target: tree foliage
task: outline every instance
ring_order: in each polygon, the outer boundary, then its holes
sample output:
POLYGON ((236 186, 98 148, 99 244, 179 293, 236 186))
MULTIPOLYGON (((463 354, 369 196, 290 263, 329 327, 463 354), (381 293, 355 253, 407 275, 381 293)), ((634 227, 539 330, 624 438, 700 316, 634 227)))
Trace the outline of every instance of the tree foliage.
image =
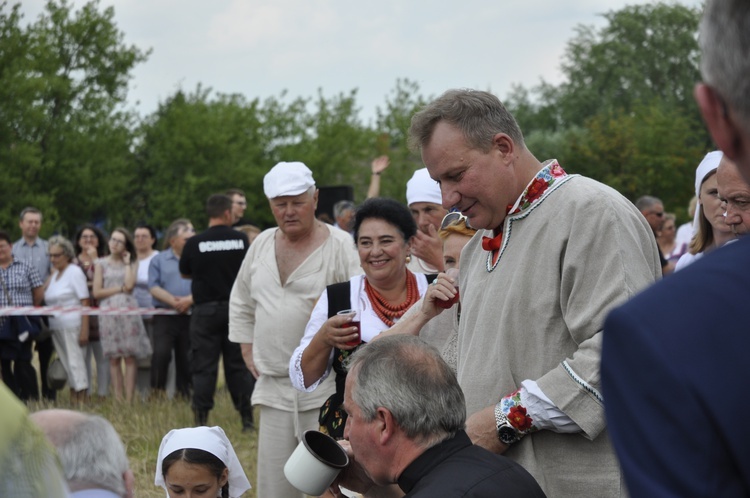
POLYGON ((130 147, 132 140, 132 116, 117 109, 125 99, 130 69, 146 57, 146 53, 123 42, 124 36, 115 26, 113 8, 100 9, 97 1, 91 1, 75 13, 67 2, 50 0, 46 5, 45 13, 27 27, 22 27, 18 4, 9 10, 6 3, 0 4, 0 57, 2 61, 0 72, 0 111, 2 131, 0 135, 0 159, 3 164, 0 182, 14 194, 1 196, 3 226, 14 225, 15 215, 26 205, 34 205, 43 210, 46 218, 45 231, 72 229, 70 223, 109 213, 112 207, 126 208, 126 203, 117 188, 130 180, 130 147))
MULTIPOLYGON (((132 69, 147 58, 149 52, 126 44, 112 10, 92 0, 75 12, 67 0, 49 0, 41 17, 25 26, 18 6, 0 5, 0 150, 1 220, 3 228, 16 229, 16 213, 29 204, 45 212, 44 237, 53 231, 70 232, 82 222, 100 220, 107 228, 146 220, 161 229, 177 217, 189 216, 198 228, 205 224, 203 205, 208 195, 236 186, 247 192, 248 217, 264 227, 273 222, 262 188, 263 175, 278 161, 303 161, 313 170, 318 186, 353 185, 357 203, 366 196, 372 157, 387 153, 392 165, 382 176, 381 195, 404 201, 405 182, 422 163, 418 153, 408 150, 406 138, 412 115, 429 101, 414 81, 399 78, 377 111, 374 125, 361 122, 356 90, 327 96, 321 88, 314 97, 289 97, 285 91, 267 98, 222 94, 200 85, 191 91, 178 90, 163 101, 155 112, 139 120, 124 105, 132 69)), ((694 168, 710 143, 692 99, 692 87, 699 78, 696 36, 699 10, 675 4, 656 3, 629 7, 606 13, 604 27, 578 26, 562 61, 564 81, 557 86, 544 81, 532 89, 515 86, 504 101, 524 130, 527 146, 540 159, 557 158, 569 172, 580 172, 611 185, 632 199, 647 193, 661 197, 668 209, 682 208, 690 197, 694 168)))
POLYGON ((632 200, 644 194, 660 196, 668 209, 682 212, 692 193, 692 178, 700 157, 712 145, 692 96, 693 85, 700 79, 697 29, 700 17, 700 10, 671 2, 629 6, 603 14, 607 22, 603 27, 579 26, 573 39, 568 43, 561 66, 565 81, 556 86, 544 81, 531 90, 520 86, 514 87, 506 102, 526 133, 529 148, 541 157, 557 157, 568 170, 581 172, 616 188, 632 200), (552 155, 551 146, 558 148, 552 155))

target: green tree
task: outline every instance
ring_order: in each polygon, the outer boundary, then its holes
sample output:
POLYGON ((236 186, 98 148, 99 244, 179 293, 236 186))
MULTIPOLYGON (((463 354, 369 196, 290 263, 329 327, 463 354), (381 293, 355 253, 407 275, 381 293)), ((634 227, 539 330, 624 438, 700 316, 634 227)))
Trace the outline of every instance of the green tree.
POLYGON ((0 115, 0 159, 3 165, 0 182, 10 190, 0 200, 2 225, 15 227, 15 214, 26 205, 35 205, 45 213, 44 236, 57 229, 68 233, 78 224, 96 215, 120 223, 128 203, 122 187, 132 179, 130 149, 133 114, 122 110, 131 69, 146 58, 147 53, 124 43, 124 36, 115 25, 113 8, 100 9, 98 1, 89 2, 75 13, 67 1, 50 0, 37 20, 26 27, 22 26, 18 4, 8 10, 7 3, 0 4, 0 115))
POLYGON ((622 110, 627 112, 639 105, 648 105, 654 101, 698 118, 697 111, 692 96, 692 89, 699 78, 699 49, 697 43, 697 30, 701 10, 678 4, 656 3, 655 4, 633 5, 604 14, 607 24, 598 30, 590 26, 578 26, 576 36, 568 44, 561 69, 566 78, 559 91, 558 104, 562 123, 581 125, 589 118, 602 111, 622 110))

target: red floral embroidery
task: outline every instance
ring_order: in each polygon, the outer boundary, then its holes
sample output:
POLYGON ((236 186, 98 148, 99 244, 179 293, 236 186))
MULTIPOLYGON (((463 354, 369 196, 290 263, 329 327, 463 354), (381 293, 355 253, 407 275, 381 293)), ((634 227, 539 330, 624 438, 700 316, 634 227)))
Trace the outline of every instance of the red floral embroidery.
POLYGON ((532 418, 528 416, 525 407, 518 405, 510 408, 510 410, 507 416, 509 422, 516 430, 523 432, 531 429, 533 422, 532 418))
POLYGON ((537 199, 546 189, 549 185, 547 181, 541 178, 535 178, 531 184, 528 188, 526 194, 526 201, 530 203, 537 199))
POLYGON ((566 175, 566 173, 557 162, 553 162, 553 163, 550 168, 550 172, 551 176, 557 178, 562 177, 566 175))

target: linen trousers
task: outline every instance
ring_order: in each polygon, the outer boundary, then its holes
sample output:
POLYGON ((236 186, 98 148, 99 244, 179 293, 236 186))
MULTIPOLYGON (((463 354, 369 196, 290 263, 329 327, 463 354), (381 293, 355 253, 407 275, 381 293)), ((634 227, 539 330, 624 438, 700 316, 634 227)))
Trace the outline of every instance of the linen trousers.
POLYGON ((260 405, 260 424, 258 436, 257 475, 257 497, 293 498, 304 498, 305 495, 292 486, 284 476, 283 467, 301 440, 302 434, 308 430, 317 430, 319 426, 318 418, 319 412, 317 408, 296 413, 260 405))

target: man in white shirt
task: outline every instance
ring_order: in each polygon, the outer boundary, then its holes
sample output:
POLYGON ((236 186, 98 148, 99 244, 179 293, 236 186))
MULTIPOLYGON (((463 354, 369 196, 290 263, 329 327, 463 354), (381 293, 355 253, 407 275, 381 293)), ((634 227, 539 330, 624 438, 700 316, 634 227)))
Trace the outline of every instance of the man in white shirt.
POLYGON ((302 496, 284 477, 282 467, 297 445, 304 431, 318 428, 318 414, 321 406, 333 390, 332 380, 312 393, 302 393, 294 389, 289 378, 288 366, 291 355, 300 342, 315 302, 327 285, 345 281, 360 271, 358 256, 351 236, 314 218, 319 195, 311 171, 301 162, 282 162, 273 167, 264 178, 264 190, 278 227, 266 230, 257 237, 249 249, 233 287, 230 299, 230 340, 241 344, 243 356, 248 369, 257 379, 252 398, 253 406, 261 406, 258 442, 257 496, 285 498, 302 496))

